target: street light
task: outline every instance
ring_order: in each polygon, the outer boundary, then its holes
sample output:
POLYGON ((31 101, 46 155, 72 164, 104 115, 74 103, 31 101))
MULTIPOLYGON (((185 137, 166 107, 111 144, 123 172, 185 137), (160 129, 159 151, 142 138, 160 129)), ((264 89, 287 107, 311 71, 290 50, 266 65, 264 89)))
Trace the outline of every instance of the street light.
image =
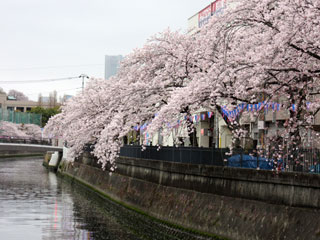
POLYGON ((85 78, 89 79, 89 76, 85 74, 82 74, 78 77, 81 78, 82 78, 82 94, 84 91, 84 80, 85 78))

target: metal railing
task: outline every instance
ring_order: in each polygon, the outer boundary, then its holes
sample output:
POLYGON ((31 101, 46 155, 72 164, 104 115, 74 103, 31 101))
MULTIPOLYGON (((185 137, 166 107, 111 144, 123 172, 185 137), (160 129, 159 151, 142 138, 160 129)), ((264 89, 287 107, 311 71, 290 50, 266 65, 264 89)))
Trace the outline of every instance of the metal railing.
POLYGON ((136 146, 126 145, 120 148, 120 156, 127 157, 156 160, 160 160, 172 162, 188 163, 195 164, 200 164, 220 166, 224 166, 224 160, 226 156, 227 149, 202 148, 194 147, 163 147, 159 148, 155 146, 147 146, 143 151, 141 146, 136 146))
POLYGON ((30 144, 47 145, 52 145, 52 140, 50 139, 41 139, 25 137, 26 138, 10 136, 1 135, 0 138, 0 143, 8 143, 25 144, 30 144))
POLYGON ((268 154, 263 151, 245 151, 241 149, 234 149, 231 156, 229 149, 223 149, 191 147, 163 147, 159 148, 155 146, 146 146, 143 151, 141 146, 133 145, 124 145, 120 150, 120 156, 144 159, 159 160, 171 162, 212 165, 217 166, 223 166, 260 169, 282 171, 314 173, 320 173, 320 149, 301 149, 293 155, 299 156, 299 159, 290 159, 289 156, 285 156, 281 159, 275 161, 270 153, 268 154))

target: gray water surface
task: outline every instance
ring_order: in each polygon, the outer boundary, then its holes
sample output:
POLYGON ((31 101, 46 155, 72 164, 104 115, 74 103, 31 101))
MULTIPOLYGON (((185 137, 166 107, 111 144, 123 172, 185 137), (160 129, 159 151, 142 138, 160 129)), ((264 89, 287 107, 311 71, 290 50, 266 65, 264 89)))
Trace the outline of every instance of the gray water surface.
POLYGON ((55 239, 110 239, 115 240, 156 239, 212 239, 207 237, 199 236, 186 232, 171 227, 130 210, 109 200, 103 198, 79 185, 64 180, 58 177, 53 173, 46 170, 42 165, 42 159, 30 159, 18 159, 0 160, 0 239, 16 240, 55 239))

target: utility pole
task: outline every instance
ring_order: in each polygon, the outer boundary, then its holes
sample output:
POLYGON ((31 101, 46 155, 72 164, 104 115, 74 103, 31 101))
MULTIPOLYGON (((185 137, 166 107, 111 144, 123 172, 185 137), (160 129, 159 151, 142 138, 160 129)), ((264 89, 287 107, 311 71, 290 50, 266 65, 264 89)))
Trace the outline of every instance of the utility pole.
POLYGON ((84 91, 84 80, 85 78, 89 79, 89 76, 85 74, 82 74, 78 77, 81 78, 82 78, 82 94, 84 91))

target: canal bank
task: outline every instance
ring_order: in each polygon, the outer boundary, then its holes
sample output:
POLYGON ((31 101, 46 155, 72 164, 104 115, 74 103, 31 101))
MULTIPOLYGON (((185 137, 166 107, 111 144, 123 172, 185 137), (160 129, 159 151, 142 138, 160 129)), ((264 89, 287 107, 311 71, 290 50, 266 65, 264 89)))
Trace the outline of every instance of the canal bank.
POLYGON ((108 171, 103 171, 95 165, 93 160, 86 156, 72 165, 65 162, 60 163, 59 173, 72 178, 127 206, 138 210, 158 219, 198 231, 233 239, 320 239, 320 228, 319 193, 320 179, 318 175, 282 173, 277 175, 269 171, 257 171, 246 169, 240 169, 173 163, 147 160, 122 158, 118 159, 116 172, 110 175, 108 171))
POLYGON ((42 152, 31 152, 25 151, 27 152, 13 151, 1 151, 0 155, 0 159, 11 158, 15 158, 32 157, 39 157, 44 156, 44 153, 42 152))

